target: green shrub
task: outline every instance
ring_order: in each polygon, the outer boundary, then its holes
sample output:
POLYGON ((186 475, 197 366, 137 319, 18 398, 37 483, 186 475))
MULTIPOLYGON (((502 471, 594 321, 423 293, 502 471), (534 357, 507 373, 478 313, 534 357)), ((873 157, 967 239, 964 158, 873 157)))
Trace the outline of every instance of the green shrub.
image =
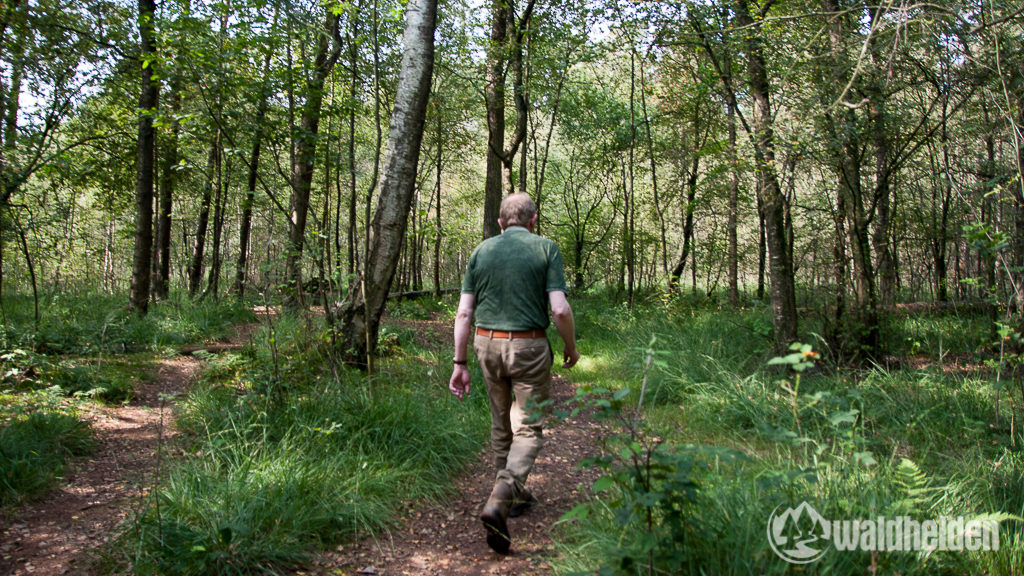
MULTIPOLYGON (((559 524, 557 572, 577 574, 852 574, 875 573, 930 574, 1018 574, 1024 558, 1024 470, 1019 427, 997 427, 994 378, 982 370, 950 370, 951 360, 982 365, 976 354, 988 331, 975 315, 915 316, 891 323, 892 336, 919 342, 913 354, 928 354, 913 367, 875 366, 864 369, 806 364, 811 348, 800 346, 784 364, 805 363, 800 374, 765 369, 770 344, 759 337, 764 311, 711 315, 677 301, 662 306, 593 310, 585 299, 578 308, 584 359, 569 376, 583 387, 611 389, 606 406, 637 406, 639 385, 647 384, 643 417, 622 419, 602 457, 593 461, 605 474, 593 487, 595 495, 559 524), (1001 521, 999 551, 936 553, 832 551, 814 563, 796 567, 773 552, 766 531, 768 519, 778 509, 808 502, 827 519, 854 519, 884 516, 992 518, 1001 521), (746 457, 723 457, 738 452, 746 457)), ((1015 421, 1006 401, 998 406, 1002 423, 1015 421)))

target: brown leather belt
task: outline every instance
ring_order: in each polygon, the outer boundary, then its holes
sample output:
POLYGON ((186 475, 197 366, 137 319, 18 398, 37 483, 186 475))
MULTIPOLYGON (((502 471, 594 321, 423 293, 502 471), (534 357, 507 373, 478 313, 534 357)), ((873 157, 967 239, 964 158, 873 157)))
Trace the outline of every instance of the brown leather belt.
POLYGON ((476 335, 487 337, 501 339, 534 338, 546 338, 546 331, 538 329, 523 331, 506 331, 485 329, 478 327, 476 331, 476 335))

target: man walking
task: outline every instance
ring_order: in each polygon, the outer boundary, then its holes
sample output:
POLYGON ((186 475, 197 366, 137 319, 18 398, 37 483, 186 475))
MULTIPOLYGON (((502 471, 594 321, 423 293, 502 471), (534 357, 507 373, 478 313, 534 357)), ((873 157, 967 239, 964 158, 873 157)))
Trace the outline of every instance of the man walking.
POLYGON ((480 517, 486 531, 488 545, 498 553, 507 554, 511 543, 506 519, 522 514, 536 501, 524 486, 542 444, 544 416, 541 404, 549 398, 551 377, 552 353, 545 331, 549 324, 548 308, 564 344, 563 367, 570 368, 578 362, 573 314, 567 299, 562 259, 556 243, 533 233, 537 218, 536 206, 527 193, 517 193, 505 197, 501 205, 499 223, 503 234, 485 240, 472 252, 464 279, 454 328, 455 344, 454 368, 449 383, 449 390, 461 399, 470 391, 470 376, 467 366, 467 345, 475 312, 476 330, 473 347, 483 373, 491 410, 491 446, 496 473, 494 487, 480 517))

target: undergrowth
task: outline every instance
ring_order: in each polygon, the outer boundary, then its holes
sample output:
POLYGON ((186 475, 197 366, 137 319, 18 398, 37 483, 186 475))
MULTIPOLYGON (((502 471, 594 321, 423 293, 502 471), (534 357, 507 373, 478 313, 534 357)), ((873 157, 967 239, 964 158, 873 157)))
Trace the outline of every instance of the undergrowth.
POLYGON ((93 444, 90 428, 77 407, 84 401, 119 403, 130 401, 137 380, 148 378, 154 353, 163 353, 166 346, 226 336, 232 325, 252 317, 251 312, 234 303, 210 301, 195 304, 180 299, 154 304, 149 315, 141 319, 127 311, 127 296, 83 292, 47 295, 41 299, 37 323, 32 297, 21 295, 5 295, 0 305, 4 323, 0 339, 0 505, 14 505, 42 495, 60 482, 70 457, 86 455, 93 444))
MULTIPOLYGON (((616 415, 603 457, 587 463, 605 472, 593 488, 593 496, 558 524, 558 574, 851 574, 876 573, 927 574, 1019 574, 1024 561, 1024 437, 1012 398, 996 402, 996 375, 984 362, 994 348, 983 320, 973 316, 907 316, 890 320, 891 345, 900 356, 914 354, 917 361, 849 368, 825 363, 810 343, 776 359, 759 328, 769 323, 768 310, 718 311, 671 302, 647 304, 628 309, 591 301, 578 305, 583 369, 569 375, 586 393, 580 398, 616 415), (991 520, 999 523, 1000 548, 992 551, 829 551, 814 562, 800 565, 786 561, 772 549, 768 531, 771 515, 806 502, 828 520, 907 516, 921 521, 941 517, 991 520), (643 411, 636 411, 644 387, 643 411)), ((810 328, 806 341, 818 341, 810 328)))
POLYGON ((177 296, 165 301, 152 303, 147 316, 141 317, 129 311, 127 295, 89 292, 76 293, 57 293, 41 297, 39 323, 35 322, 32 298, 24 295, 5 295, 2 302, 4 329, 0 334, 0 349, 29 349, 41 354, 87 354, 114 353, 143 349, 152 349, 205 340, 215 340, 229 336, 233 325, 254 319, 250 309, 230 299, 193 301, 184 296, 177 296))
POLYGON ((62 399, 59 390, 50 389, 15 395, 0 392, 0 506, 13 505, 40 494, 54 486, 65 470, 68 457, 88 454, 94 445, 90 427, 79 416, 74 407, 62 399))

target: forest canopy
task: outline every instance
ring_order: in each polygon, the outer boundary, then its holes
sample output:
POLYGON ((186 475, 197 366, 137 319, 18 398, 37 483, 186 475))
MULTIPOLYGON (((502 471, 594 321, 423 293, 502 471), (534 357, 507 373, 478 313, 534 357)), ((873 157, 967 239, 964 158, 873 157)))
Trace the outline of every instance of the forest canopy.
POLYGON ((1024 17, 1018 4, 994 2, 891 3, 767 0, 624 2, 441 2, 427 70, 429 97, 422 111, 407 204, 386 195, 388 146, 402 85, 404 4, 385 0, 341 2, 172 0, 159 2, 8 0, 0 13, 0 247, 3 293, 130 292, 130 307, 143 314, 147 303, 179 293, 195 298, 265 298, 291 305, 320 303, 340 333, 359 316, 376 335, 375 306, 361 307, 360 294, 437 291, 458 286, 467 256, 479 239, 497 233, 496 210, 503 194, 525 190, 540 206, 539 232, 560 243, 573 290, 606 289, 632 304, 639 293, 698 294, 736 307, 759 298, 771 303, 773 336, 780 350, 797 338, 801 307, 822 313, 832 349, 860 357, 882 352, 885 310, 902 302, 963 300, 992 306, 994 316, 1018 311, 1024 272, 1024 17), (400 244, 391 254, 376 254, 375 220, 394 209, 400 244), (394 261, 390 272, 366 283, 366 271, 378 257, 394 261))

